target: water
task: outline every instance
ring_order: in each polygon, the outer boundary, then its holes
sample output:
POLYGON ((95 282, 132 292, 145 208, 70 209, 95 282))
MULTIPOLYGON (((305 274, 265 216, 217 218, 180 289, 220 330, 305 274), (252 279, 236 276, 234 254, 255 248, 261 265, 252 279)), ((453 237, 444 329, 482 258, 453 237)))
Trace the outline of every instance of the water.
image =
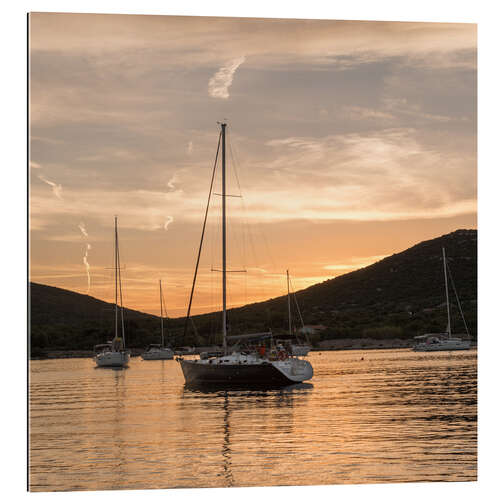
POLYGON ((196 391, 187 389, 178 363, 174 361, 144 361, 134 357, 126 370, 96 369, 91 359, 64 359, 31 362, 30 412, 30 487, 32 491, 49 491, 199 487, 296 485, 430 481, 476 481, 477 467, 477 363, 475 351, 461 352, 415 353, 408 350, 313 352, 309 357, 316 374, 310 382, 283 389, 264 390, 196 391))

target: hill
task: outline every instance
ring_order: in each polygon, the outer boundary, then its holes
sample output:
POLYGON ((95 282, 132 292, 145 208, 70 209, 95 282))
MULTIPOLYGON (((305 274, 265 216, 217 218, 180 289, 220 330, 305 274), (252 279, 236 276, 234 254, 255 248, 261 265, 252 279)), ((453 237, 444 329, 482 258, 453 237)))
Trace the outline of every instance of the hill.
MULTIPOLYGON (((447 260, 471 335, 476 336, 477 324, 477 230, 458 230, 449 234, 423 242, 366 267, 323 282, 295 293, 306 324, 325 326, 318 340, 325 340, 337 338, 410 338, 421 333, 445 331, 447 321, 442 256, 442 246, 446 249, 447 260)), ((230 323, 234 334, 244 331, 287 330, 287 298, 284 296, 229 311, 230 323)), ((450 285, 450 297, 453 332, 460 334, 465 332, 453 290, 450 285)), ((196 323, 200 333, 206 335, 214 330, 213 324, 218 321, 219 315, 198 316, 196 323)), ((217 325, 215 331, 221 330, 217 325)))
MULTIPOLYGON (((445 247, 452 275, 471 334, 476 337, 477 325, 477 230, 458 230, 449 234, 423 242, 366 267, 326 281, 297 292, 296 297, 306 324, 323 325, 323 330, 315 337, 315 341, 339 338, 408 338, 420 333, 445 331, 446 313, 441 248, 445 247)), ((88 296, 49 286, 31 283, 31 340, 33 349, 91 349, 93 345, 108 340, 113 328, 113 305, 88 296)), ((229 310, 228 316, 231 334, 272 329, 276 332, 287 331, 287 297, 282 297, 229 310)), ((211 313, 192 317, 196 332, 191 328, 187 338, 182 338, 184 319, 169 320, 169 329, 175 345, 220 343, 220 313, 211 313)), ((124 315, 126 322, 127 342, 130 347, 140 347, 158 340, 159 332, 159 320, 156 316, 126 309, 124 315)), ((465 332, 451 286, 450 289, 453 331, 459 334, 465 332)))
MULTIPOLYGON (((85 350, 92 349, 95 344, 106 342, 114 333, 114 304, 108 303, 89 296, 59 288, 30 282, 30 310, 31 346, 36 350, 47 348, 66 350, 85 350)), ((127 341, 131 345, 158 341, 160 323, 158 317, 130 309, 124 309, 124 316, 127 328, 127 341)))

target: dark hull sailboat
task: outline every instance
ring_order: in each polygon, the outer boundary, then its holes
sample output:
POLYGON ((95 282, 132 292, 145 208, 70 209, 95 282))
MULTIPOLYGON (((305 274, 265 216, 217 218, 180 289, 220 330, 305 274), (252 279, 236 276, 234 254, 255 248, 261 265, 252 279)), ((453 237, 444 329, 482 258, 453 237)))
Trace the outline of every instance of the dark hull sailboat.
POLYGON ((191 384, 207 384, 214 385, 222 384, 247 385, 280 386, 294 383, 270 363, 264 363, 257 365, 240 364, 242 365, 215 363, 210 364, 206 363, 202 364, 193 360, 184 360, 180 362, 186 383, 191 384))
POLYGON ((313 370, 311 364, 304 360, 294 357, 272 360, 254 353, 247 353, 235 352, 230 355, 205 359, 186 360, 182 359, 179 360, 187 384, 207 384, 216 385, 223 384, 257 386, 282 386, 297 383, 312 378, 313 370))
MULTIPOLYGON (((201 359, 178 359, 187 384, 210 385, 280 386, 289 385, 310 379, 313 375, 313 369, 309 362, 290 355, 283 350, 279 353, 277 348, 273 350, 271 355, 266 356, 264 352, 260 353, 256 351, 244 352, 239 351, 228 354, 227 337, 226 277, 227 269, 226 256, 226 124, 222 122, 219 143, 222 147, 221 164, 222 168, 221 175, 222 219, 222 332, 223 344, 222 349, 223 355, 201 359)), ((219 149, 218 147, 202 233, 186 320, 185 333, 189 319, 192 300, 202 246, 205 227, 219 149)))

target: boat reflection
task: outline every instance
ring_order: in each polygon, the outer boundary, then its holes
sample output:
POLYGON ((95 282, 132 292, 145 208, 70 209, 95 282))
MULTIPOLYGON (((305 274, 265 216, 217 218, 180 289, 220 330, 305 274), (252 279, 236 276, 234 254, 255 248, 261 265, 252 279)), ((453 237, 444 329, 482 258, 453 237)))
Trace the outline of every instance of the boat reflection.
POLYGON ((197 425, 202 432, 210 428, 216 429, 222 439, 220 445, 220 462, 221 472, 217 474, 223 481, 225 486, 230 487, 240 483, 234 477, 237 472, 247 468, 249 464, 241 464, 245 459, 245 455, 250 449, 262 456, 267 456, 268 465, 270 469, 276 466, 276 460, 268 446, 269 440, 281 437, 282 444, 288 443, 288 436, 297 431, 294 416, 294 408, 305 404, 314 387, 312 383, 299 383, 274 389, 232 387, 222 389, 214 387, 185 385, 180 398, 180 410, 185 414, 187 425, 197 425), (250 419, 253 425, 249 426, 248 415, 257 413, 262 417, 257 421, 250 419))

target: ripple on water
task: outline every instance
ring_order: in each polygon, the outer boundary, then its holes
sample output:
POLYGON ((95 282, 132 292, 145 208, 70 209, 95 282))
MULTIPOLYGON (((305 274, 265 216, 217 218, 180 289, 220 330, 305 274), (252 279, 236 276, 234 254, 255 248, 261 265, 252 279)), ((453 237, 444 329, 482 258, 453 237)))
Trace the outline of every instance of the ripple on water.
POLYGON ((310 358, 316 374, 310 383, 269 390, 194 390, 186 387, 178 364, 174 361, 145 362, 132 358, 129 370, 98 370, 90 359, 32 361, 30 395, 30 486, 33 491, 287 485, 476 480, 477 426, 476 351, 464 353, 432 353, 428 356, 406 350, 382 350, 311 353, 310 358))

